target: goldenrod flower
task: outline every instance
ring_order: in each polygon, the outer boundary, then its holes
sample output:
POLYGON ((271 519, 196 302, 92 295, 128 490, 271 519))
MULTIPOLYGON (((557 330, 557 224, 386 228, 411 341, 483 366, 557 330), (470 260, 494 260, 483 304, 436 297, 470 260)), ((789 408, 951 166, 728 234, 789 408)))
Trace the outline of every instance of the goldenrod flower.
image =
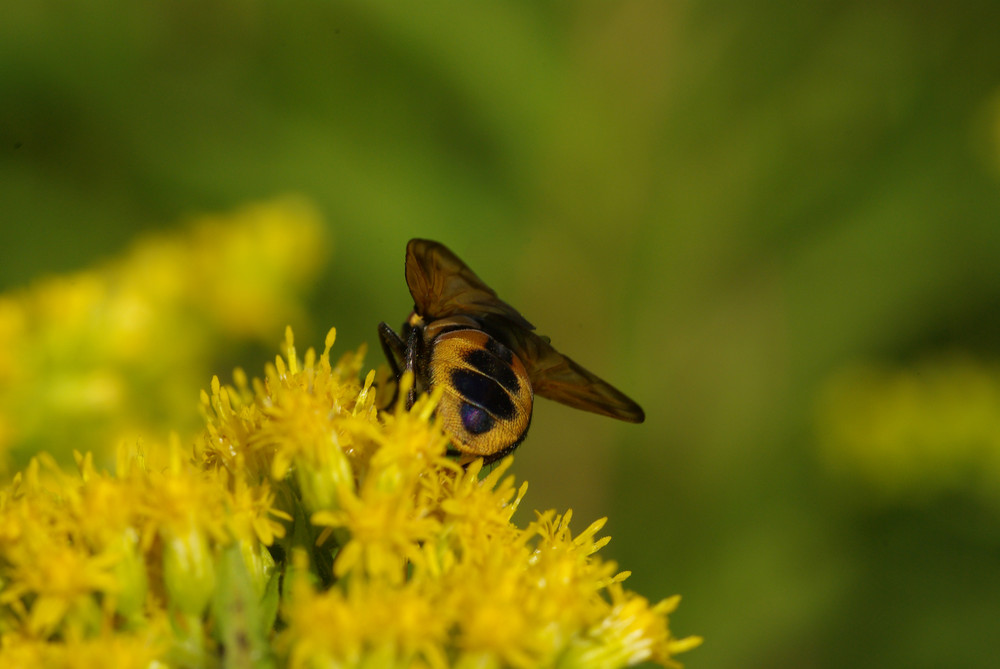
POLYGON ((92 669, 96 667, 107 667, 117 669, 148 669, 167 666, 162 662, 168 633, 164 621, 151 619, 145 628, 137 632, 108 631, 88 638, 69 638, 60 643, 53 643, 42 640, 26 638, 12 633, 4 635, 0 658, 3 666, 13 669, 30 668, 59 669, 92 669))
POLYGON ((238 371, 231 387, 214 379, 202 398, 207 427, 188 450, 178 440, 119 451, 115 473, 100 472, 90 456, 77 455, 78 476, 67 475, 49 456, 40 455, 0 493, 0 666, 81 666, 97 657, 114 666, 158 666, 419 667, 615 667, 650 661, 673 667, 675 655, 697 645, 698 638, 675 639, 667 624, 678 598, 654 604, 622 587, 628 575, 598 555, 609 539, 599 536, 603 519, 574 534, 571 513, 543 512, 523 529, 510 521, 528 491, 509 475, 510 457, 485 473, 479 460, 464 468, 445 455, 448 440, 433 414, 439 394, 420 397, 410 411, 400 406, 377 412, 372 371, 361 380, 362 353, 350 353, 331 363, 332 330, 320 355, 309 349, 300 359, 289 328, 283 352, 257 381, 238 371))
POLYGON ((183 233, 146 235, 138 240, 123 256, 95 268, 40 281, 20 291, 0 296, 0 472, 12 463, 24 466, 34 451, 45 450, 67 465, 73 450, 94 451, 100 464, 110 464, 119 441, 135 442, 139 436, 157 439, 176 429, 189 436, 199 429, 197 412, 192 410, 191 389, 203 383, 213 354, 227 341, 270 340, 279 327, 303 316, 302 294, 314 281, 326 248, 322 224, 313 208, 293 199, 251 206, 228 216, 206 216, 193 220, 183 233))

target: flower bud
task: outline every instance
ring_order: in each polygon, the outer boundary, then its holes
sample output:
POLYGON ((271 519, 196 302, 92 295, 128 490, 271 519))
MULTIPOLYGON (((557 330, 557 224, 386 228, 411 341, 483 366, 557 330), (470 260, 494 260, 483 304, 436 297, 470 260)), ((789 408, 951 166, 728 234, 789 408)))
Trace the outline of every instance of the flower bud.
POLYGON ((184 532, 168 532, 164 542, 163 561, 164 579, 171 606, 185 614, 194 616, 201 615, 210 602, 215 585, 215 572, 212 553, 206 537, 193 524, 184 532))

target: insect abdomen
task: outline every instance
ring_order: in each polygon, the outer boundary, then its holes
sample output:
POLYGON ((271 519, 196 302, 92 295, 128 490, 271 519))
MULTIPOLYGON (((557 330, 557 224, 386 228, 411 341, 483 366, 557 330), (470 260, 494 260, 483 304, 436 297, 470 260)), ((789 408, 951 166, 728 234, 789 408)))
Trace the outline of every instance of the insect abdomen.
POLYGON ((521 361, 506 347, 481 330, 471 328, 447 332, 435 338, 430 365, 432 386, 443 386, 444 392, 438 412, 446 430, 461 442, 461 450, 490 460, 500 457, 514 448, 523 438, 530 422, 532 406, 532 392, 527 373, 521 361))

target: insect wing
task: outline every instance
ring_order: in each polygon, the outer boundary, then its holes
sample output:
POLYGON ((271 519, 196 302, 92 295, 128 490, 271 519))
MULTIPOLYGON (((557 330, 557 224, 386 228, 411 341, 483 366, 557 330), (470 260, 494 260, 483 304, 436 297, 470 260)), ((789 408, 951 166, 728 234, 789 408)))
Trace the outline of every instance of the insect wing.
POLYGON ((514 325, 529 330, 534 328, 518 311, 498 298, 495 292, 490 288, 463 262, 443 245, 429 240, 411 239, 407 247, 405 270, 406 281, 414 301, 417 312, 428 321, 462 314, 476 316, 488 314, 502 317, 514 325))
POLYGON ((488 332, 509 346, 525 365, 535 393, 566 405, 629 422, 641 423, 645 419, 641 407, 623 393, 553 348, 545 338, 533 333, 534 327, 515 309, 503 301, 463 262, 443 245, 430 240, 412 239, 407 246, 406 279, 418 313, 430 321, 456 316, 470 316, 488 332))
POLYGON ((525 364, 535 393, 573 407, 629 422, 640 423, 644 421, 644 413, 640 406, 620 391, 553 348, 545 338, 528 331, 509 330, 510 345, 525 364))

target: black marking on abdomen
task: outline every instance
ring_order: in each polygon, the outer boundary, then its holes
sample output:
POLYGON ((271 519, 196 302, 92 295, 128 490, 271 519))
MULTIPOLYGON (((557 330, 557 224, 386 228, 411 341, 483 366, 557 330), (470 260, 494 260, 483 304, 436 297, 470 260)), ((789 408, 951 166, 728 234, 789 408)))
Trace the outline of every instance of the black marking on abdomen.
POLYGON ((486 349, 477 348, 470 351, 466 354, 465 359, 470 365, 483 374, 498 381, 501 385, 513 394, 517 394, 520 389, 520 384, 516 375, 510 365, 486 349))
POLYGON ((501 420, 509 420, 515 416, 515 407, 509 395, 495 379, 468 369, 456 369, 451 371, 451 381, 456 391, 471 403, 483 408, 501 420))
POLYGON ((511 365, 513 360, 513 352, 507 347, 491 336, 487 340, 485 345, 487 350, 508 365, 511 365))

